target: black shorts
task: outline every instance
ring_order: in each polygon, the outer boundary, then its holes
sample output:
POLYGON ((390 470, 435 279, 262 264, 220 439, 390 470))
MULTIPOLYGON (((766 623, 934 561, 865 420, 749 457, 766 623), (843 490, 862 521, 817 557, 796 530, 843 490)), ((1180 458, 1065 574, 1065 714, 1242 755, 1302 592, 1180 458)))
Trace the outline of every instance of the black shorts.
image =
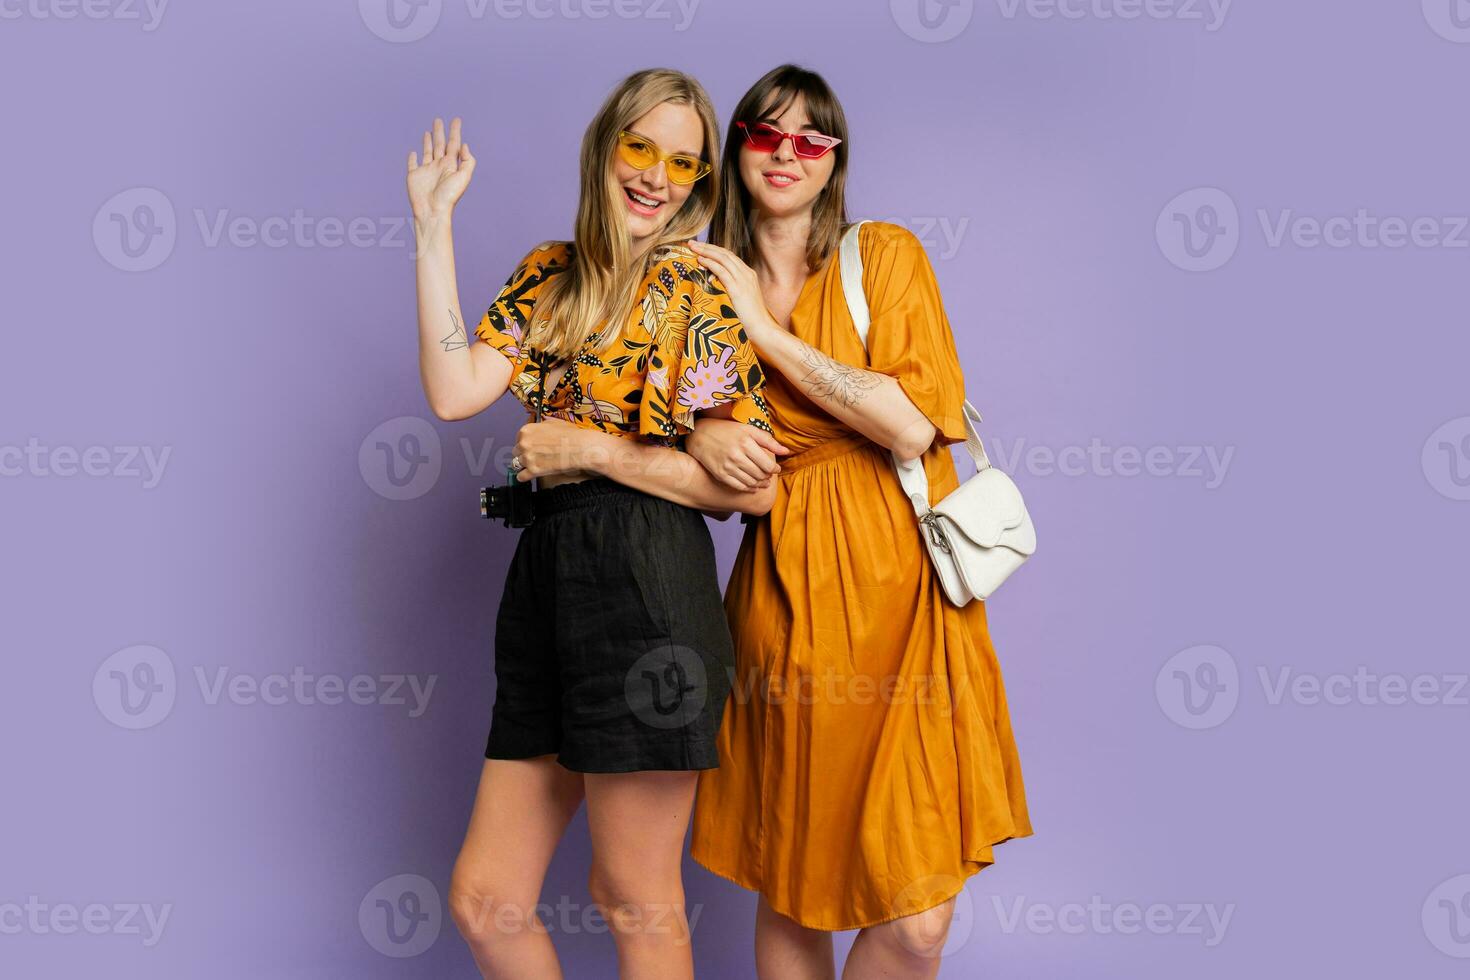
POLYGON ((733 676, 733 648, 720 592, 712 542, 702 513, 600 477, 537 492, 534 523, 522 531, 505 584, 497 619, 495 643, 496 694, 485 756, 498 759, 519 759, 554 754, 565 768, 583 772, 709 769, 717 766, 716 736, 733 676))

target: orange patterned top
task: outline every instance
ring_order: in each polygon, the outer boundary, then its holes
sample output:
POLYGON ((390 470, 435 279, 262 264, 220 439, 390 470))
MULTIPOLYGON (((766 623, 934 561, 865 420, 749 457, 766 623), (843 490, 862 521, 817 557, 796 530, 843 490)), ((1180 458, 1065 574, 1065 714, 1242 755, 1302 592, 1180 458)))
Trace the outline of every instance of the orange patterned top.
POLYGON ((558 418, 621 435, 642 437, 677 447, 692 428, 695 412, 733 402, 733 418, 771 432, 762 368, 724 289, 683 245, 665 246, 651 256, 640 290, 641 299, 630 312, 618 339, 605 351, 597 350, 605 331, 593 331, 570 366, 550 390, 537 392, 548 368, 526 344, 537 296, 547 282, 571 266, 572 242, 549 242, 535 248, 517 267, 474 331, 512 361, 511 390, 532 414, 540 401, 544 418, 558 418))

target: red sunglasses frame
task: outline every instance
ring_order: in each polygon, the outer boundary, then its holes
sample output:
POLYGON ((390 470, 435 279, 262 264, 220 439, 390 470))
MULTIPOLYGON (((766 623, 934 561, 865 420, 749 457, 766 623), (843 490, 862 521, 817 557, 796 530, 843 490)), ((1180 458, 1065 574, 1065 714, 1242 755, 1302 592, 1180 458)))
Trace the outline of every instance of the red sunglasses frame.
POLYGON ((785 140, 791 139, 793 152, 799 157, 806 159, 817 159, 825 155, 842 142, 841 138, 819 133, 785 133, 767 123, 759 122, 754 124, 755 128, 764 130, 766 134, 778 137, 776 143, 767 150, 762 150, 756 144, 751 125, 739 120, 736 125, 743 132, 746 144, 757 151, 774 153, 785 140), (803 152, 797 140, 813 137, 832 141, 815 153, 803 152))

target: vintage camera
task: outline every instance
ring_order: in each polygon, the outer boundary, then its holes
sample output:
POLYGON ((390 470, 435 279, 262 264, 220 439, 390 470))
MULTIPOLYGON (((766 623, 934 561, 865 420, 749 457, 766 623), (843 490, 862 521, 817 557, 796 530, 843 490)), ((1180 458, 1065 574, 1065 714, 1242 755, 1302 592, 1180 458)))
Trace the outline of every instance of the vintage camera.
POLYGON ((507 484, 502 487, 485 487, 480 490, 481 516, 486 519, 502 518, 506 527, 522 528, 530 525, 534 519, 533 496, 533 483, 517 481, 515 471, 507 469, 507 484))

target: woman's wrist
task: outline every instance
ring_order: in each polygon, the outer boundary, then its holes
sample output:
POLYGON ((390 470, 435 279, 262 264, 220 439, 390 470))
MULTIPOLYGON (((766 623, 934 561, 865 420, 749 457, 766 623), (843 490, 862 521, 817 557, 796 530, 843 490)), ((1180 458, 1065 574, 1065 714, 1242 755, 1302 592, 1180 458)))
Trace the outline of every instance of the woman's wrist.
POLYGON ((441 244, 452 244, 452 211, 422 216, 415 215, 413 219, 415 239, 420 253, 428 249, 441 244))
POLYGON ((781 329, 768 312, 763 309, 753 317, 742 320, 747 338, 758 351, 767 342, 773 331, 777 331, 781 329))
POLYGON ((579 442, 575 454, 580 469, 601 476, 607 476, 612 468, 613 453, 618 437, 602 432, 579 427, 576 436, 579 442))

